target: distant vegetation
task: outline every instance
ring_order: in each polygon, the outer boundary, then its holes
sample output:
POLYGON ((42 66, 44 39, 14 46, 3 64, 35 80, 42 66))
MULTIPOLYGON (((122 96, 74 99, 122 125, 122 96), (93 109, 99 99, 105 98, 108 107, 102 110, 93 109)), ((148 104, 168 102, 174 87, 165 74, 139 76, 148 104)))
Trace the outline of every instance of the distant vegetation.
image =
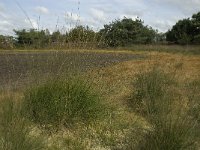
POLYGON ((95 31, 87 26, 77 26, 73 28, 65 33, 62 33, 58 30, 52 33, 48 29, 42 30, 33 29, 25 30, 26 29, 18 30, 14 30, 16 37, 0 35, 0 49, 25 48, 38 49, 45 48, 49 49, 54 48, 58 49, 60 48, 64 49, 71 48, 90 48, 92 49, 97 48, 120 47, 124 47, 131 46, 137 44, 179 44, 183 45, 194 44, 200 44, 200 12, 194 15, 190 18, 179 20, 170 30, 165 33, 160 33, 156 30, 149 26, 145 26, 143 21, 139 19, 133 20, 125 17, 120 20, 116 20, 108 24, 104 25, 104 28, 98 31, 95 31))
POLYGON ((53 32, 51 35, 48 29, 39 31, 34 29, 26 30, 25 29, 21 30, 13 30, 17 36, 15 42, 15 46, 21 48, 35 48, 33 49, 42 48, 82 48, 87 47, 85 48, 109 47, 126 46, 134 44, 147 44, 155 42, 156 34, 157 32, 150 27, 144 26, 142 21, 138 19, 134 20, 126 18, 115 21, 107 25, 102 29, 98 32, 93 31, 92 29, 87 26, 78 26, 63 34, 59 31, 53 32))
POLYGON ((172 42, 178 44, 200 44, 200 12, 198 13, 193 15, 192 18, 191 18, 180 20, 173 26, 171 30, 169 30, 166 34, 166 40, 170 42, 172 42))
POLYGON ((100 35, 102 35, 104 41, 103 43, 108 46, 112 47, 121 46, 129 46, 133 44, 146 44, 153 43, 155 40, 156 35, 156 31, 151 28, 152 27, 144 26, 142 21, 138 19, 134 20, 125 18, 121 20, 117 20, 113 22, 108 25, 104 25, 104 29, 100 30, 100 35))
MULTIPOLYGON (((158 30, 154 29, 148 25, 144 25, 144 22, 138 18, 134 20, 125 17, 122 19, 113 21, 108 24, 104 25, 104 27, 98 31, 94 31, 91 27, 80 25, 75 27, 64 33, 58 30, 52 33, 47 29, 41 30, 35 29, 31 29, 13 30, 16 36, 8 36, 0 35, 0 49, 9 49, 7 50, 16 49, 86 49, 109 48, 122 48, 135 49, 135 46, 139 46, 137 50, 141 49, 146 50, 146 48, 142 48, 146 45, 162 45, 192 45, 200 45, 200 12, 196 14, 193 14, 191 18, 180 20, 169 30, 165 33, 159 33, 158 30)), ((180 46, 178 51, 185 52, 185 48, 180 48, 180 46)), ((195 49, 195 54, 199 53, 199 48, 195 49)), ((159 47, 160 49, 165 51, 166 47, 159 47)), ((157 49, 158 47, 153 47, 153 49, 157 49)), ((149 50, 149 46, 147 49, 149 50)))

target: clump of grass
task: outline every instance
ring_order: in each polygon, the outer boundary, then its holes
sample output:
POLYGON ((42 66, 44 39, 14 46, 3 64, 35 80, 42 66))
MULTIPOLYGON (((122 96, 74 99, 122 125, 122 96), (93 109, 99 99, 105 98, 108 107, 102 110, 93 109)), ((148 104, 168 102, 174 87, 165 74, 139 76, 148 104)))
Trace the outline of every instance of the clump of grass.
POLYGON ((30 130, 27 126, 25 119, 22 117, 21 113, 21 109, 20 104, 15 103, 11 98, 7 98, 0 101, 0 107, 0 149, 7 150, 42 150, 43 148, 43 143, 41 139, 39 138, 34 137, 30 135, 30 130))
POLYGON ((168 113, 161 113, 155 117, 151 119, 151 123, 150 121, 151 126, 151 130, 147 131, 144 135, 143 133, 141 140, 137 146, 138 149, 147 150, 158 150, 162 149, 163 150, 167 150, 172 149, 172 150, 193 149, 197 149, 196 144, 198 140, 198 136, 195 132, 199 129, 196 123, 196 120, 193 120, 189 115, 188 117, 187 112, 181 112, 184 110, 180 110, 175 112, 172 111, 168 113))
POLYGON ((154 67, 151 71, 139 74, 136 77, 133 84, 135 89, 131 97, 128 102, 129 106, 133 108, 134 110, 139 111, 142 113, 149 114, 156 113, 156 111, 159 111, 160 107, 159 105, 160 101, 164 102, 165 94, 168 90, 168 87, 174 83, 175 83, 170 75, 169 75, 165 73, 160 69, 154 67))
MULTIPOLYGON (((142 109, 142 114, 149 123, 149 130, 142 129, 138 130, 133 130, 129 135, 126 146, 127 149, 156 150, 168 150, 196 149, 196 144, 198 135, 196 133, 197 127, 196 120, 192 118, 188 115, 188 110, 181 105, 175 106, 178 97, 176 93, 176 84, 170 84, 176 82, 172 80, 172 76, 163 72, 162 70, 156 69, 155 68, 151 71, 137 76, 135 82, 135 91, 132 101, 135 105, 134 99, 136 102, 138 109, 142 109), (139 140, 134 140, 137 138, 139 140)), ((133 109, 136 107, 132 107, 133 109)))
POLYGON ((196 119, 199 124, 200 124, 200 91, 199 93, 200 89, 200 80, 196 80, 188 84, 186 88, 188 93, 186 94, 188 94, 189 104, 189 110, 188 112, 190 116, 191 116, 195 119, 196 119))
POLYGON ((95 121, 104 117, 106 107, 102 104, 100 97, 90 84, 78 78, 72 78, 63 80, 57 79, 53 79, 43 84, 31 88, 25 92, 24 104, 24 109, 28 115, 29 118, 35 122, 41 125, 69 125, 75 122, 81 122, 86 123, 95 121))
POLYGON ((175 115, 171 113, 167 115, 169 116, 160 116, 153 119, 155 120, 151 122, 151 126, 148 130, 139 128, 140 129, 135 129, 134 132, 129 133, 126 143, 126 148, 124 149, 136 150, 134 149, 145 150, 172 150, 193 149, 197 149, 196 145, 198 140, 197 136, 196 131, 198 128, 194 120, 193 120, 188 116, 186 114, 179 116, 173 116, 175 115))

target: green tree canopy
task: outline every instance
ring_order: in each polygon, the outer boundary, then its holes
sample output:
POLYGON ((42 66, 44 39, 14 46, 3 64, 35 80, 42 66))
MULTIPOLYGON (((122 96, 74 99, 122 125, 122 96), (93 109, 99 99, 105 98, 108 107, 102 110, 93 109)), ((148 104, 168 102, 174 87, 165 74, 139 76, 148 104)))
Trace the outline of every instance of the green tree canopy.
POLYGON ((67 33, 67 38, 69 42, 91 42, 95 39, 96 33, 91 29, 87 26, 86 27, 82 26, 78 26, 74 28, 69 31, 69 33, 67 33))
POLYGON ((26 46, 31 46, 35 48, 40 48, 46 46, 46 45, 48 42, 48 36, 46 34, 45 30, 38 31, 34 29, 27 30, 23 29, 24 30, 14 30, 14 31, 17 36, 17 44, 23 47, 26 46))
POLYGON ((109 46, 127 46, 136 43, 142 43, 144 44, 153 42, 153 41, 155 37, 155 31, 151 28, 147 26, 144 26, 142 21, 139 19, 134 20, 126 18, 125 18, 121 20, 117 20, 107 25, 104 25, 104 28, 99 32, 102 37, 103 37, 105 44, 107 44, 109 46))
POLYGON ((199 43, 200 45, 200 12, 198 12, 198 13, 193 15, 191 20, 193 24, 194 28, 194 43, 199 43))
POLYGON ((200 12, 198 13, 193 15, 192 18, 191 18, 180 20, 173 26, 171 30, 169 30, 166 34, 166 39, 167 41, 179 44, 192 44, 197 43, 195 44, 200 44, 200 12))

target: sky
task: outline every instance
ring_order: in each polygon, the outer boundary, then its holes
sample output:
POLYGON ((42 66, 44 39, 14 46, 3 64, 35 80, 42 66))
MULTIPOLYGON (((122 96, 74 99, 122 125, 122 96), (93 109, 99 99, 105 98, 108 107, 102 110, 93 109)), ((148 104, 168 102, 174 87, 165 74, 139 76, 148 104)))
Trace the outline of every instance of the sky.
POLYGON ((191 17, 191 15, 200 11, 200 0, 0 0, 0 34, 7 35, 14 35, 13 29, 17 30, 34 28, 39 30, 48 28, 50 32, 55 32, 53 31, 59 30, 64 33, 69 30, 76 25, 87 25, 93 29, 98 30, 102 28, 104 24, 108 24, 113 21, 117 19, 121 19, 125 17, 134 19, 138 17, 143 20, 145 25, 149 25, 160 32, 165 32, 171 28, 178 20, 191 17))

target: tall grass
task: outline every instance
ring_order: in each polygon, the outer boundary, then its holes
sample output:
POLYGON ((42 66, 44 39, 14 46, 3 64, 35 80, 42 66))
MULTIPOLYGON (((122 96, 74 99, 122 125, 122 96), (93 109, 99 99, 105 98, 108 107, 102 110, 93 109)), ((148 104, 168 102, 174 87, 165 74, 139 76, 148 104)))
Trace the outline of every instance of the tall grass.
POLYGON ((160 108, 161 109, 163 109, 163 107, 160 107, 159 104, 162 103, 166 102, 168 101, 164 100, 166 97, 166 93, 169 89, 168 87, 173 84, 175 84, 171 76, 163 72, 162 70, 155 67, 151 70, 151 71, 139 74, 136 77, 133 84, 134 87, 134 91, 130 99, 129 100, 129 105, 134 109, 135 109, 141 113, 148 115, 159 113, 160 108))
POLYGON ((94 88, 84 81, 77 78, 71 78, 62 80, 58 79, 53 79, 43 84, 31 88, 25 92, 24 105, 24 109, 30 119, 39 124, 44 125, 68 125, 74 122, 82 122, 86 123, 94 121, 99 119, 103 117, 105 112, 105 107, 101 101, 100 96, 94 92, 94 88))
POLYGON ((192 83, 187 84, 186 89, 190 89, 191 90, 187 90, 188 100, 190 101, 188 102, 189 108, 189 112, 188 110, 189 115, 195 119, 195 121, 196 119, 198 123, 200 126, 200 80, 195 80, 191 82, 192 83))
POLYGON ((40 138, 37 138, 30 135, 30 130, 27 125, 25 119, 22 117, 20 104, 17 104, 14 100, 10 98, 6 98, 0 102, 0 149, 5 150, 41 150, 45 147, 43 147, 43 143, 40 138))
POLYGON ((133 104, 131 106, 133 110, 137 110, 143 109, 139 113, 144 116, 149 123, 149 129, 147 130, 142 129, 135 132, 130 133, 128 143, 126 148, 129 149, 154 150, 169 150, 196 149, 196 143, 198 139, 198 135, 195 133, 198 128, 196 119, 191 118, 188 114, 188 110, 182 104, 176 105, 177 99, 179 103, 181 102, 180 97, 176 93, 176 82, 172 80, 172 77, 165 73, 161 70, 157 69, 154 69, 149 72, 144 73, 137 76, 135 82, 135 90, 132 99, 128 102, 133 104), (138 138, 138 140, 134 141, 135 138, 138 138))

